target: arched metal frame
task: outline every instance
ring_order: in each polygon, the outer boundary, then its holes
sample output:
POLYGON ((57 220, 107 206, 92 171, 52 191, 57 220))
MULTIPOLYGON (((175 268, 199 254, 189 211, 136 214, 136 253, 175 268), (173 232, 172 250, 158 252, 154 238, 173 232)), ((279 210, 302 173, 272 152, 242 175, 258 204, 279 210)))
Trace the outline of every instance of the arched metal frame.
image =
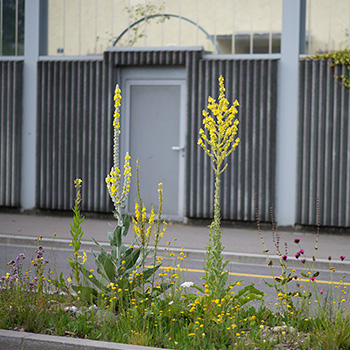
POLYGON ((145 17, 144 17, 140 19, 132 24, 121 33, 114 42, 113 47, 117 44, 120 40, 130 29, 148 19, 150 19, 160 17, 169 17, 178 18, 188 22, 194 25, 203 32, 212 43, 215 47, 217 51, 217 54, 220 54, 220 50, 213 37, 202 27, 195 22, 185 17, 177 15, 171 14, 157 14, 145 17))

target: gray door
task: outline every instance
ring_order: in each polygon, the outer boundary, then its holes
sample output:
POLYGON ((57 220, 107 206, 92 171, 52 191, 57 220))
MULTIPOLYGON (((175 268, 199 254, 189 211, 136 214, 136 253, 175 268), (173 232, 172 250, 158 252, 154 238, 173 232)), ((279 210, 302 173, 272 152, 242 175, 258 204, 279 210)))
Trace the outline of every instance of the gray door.
POLYGON ((182 70, 134 69, 123 72, 123 102, 126 119, 125 128, 126 135, 125 140, 125 150, 128 150, 132 158, 133 175, 128 207, 128 211, 131 215, 134 211, 135 200, 137 196, 136 187, 136 159, 139 158, 140 172, 140 186, 141 196, 149 213, 152 203, 158 211, 158 183, 163 183, 163 218, 177 220, 183 220, 184 206, 184 172, 185 120, 185 82, 182 70))

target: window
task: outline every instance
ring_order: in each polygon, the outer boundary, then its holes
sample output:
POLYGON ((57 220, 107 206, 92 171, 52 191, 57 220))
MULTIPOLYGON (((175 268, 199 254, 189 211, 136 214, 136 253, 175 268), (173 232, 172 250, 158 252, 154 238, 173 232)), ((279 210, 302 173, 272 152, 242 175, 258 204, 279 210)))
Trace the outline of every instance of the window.
POLYGON ((15 56, 24 54, 24 0, 8 0, 0 2, 0 55, 7 55, 5 56, 13 55, 15 56))
POLYGON ((235 45, 234 50, 232 53, 232 35, 221 35, 216 38, 222 55, 223 54, 232 54, 230 53, 241 54, 252 54, 250 53, 259 54, 280 53, 281 47, 281 33, 254 33, 251 37, 251 33, 236 33, 234 43, 235 45))

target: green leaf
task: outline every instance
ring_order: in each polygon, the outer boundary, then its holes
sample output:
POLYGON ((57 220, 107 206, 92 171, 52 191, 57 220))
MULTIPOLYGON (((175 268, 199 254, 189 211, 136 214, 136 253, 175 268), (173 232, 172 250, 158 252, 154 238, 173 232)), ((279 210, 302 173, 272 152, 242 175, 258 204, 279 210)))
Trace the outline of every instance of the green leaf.
POLYGON ((124 257, 125 262, 126 263, 122 265, 125 267, 125 271, 127 271, 134 268, 136 265, 136 263, 140 255, 141 249, 139 248, 133 251, 129 254, 124 257))
POLYGON ((226 260, 222 265, 222 269, 224 269, 230 261, 231 260, 226 260))
POLYGON ((70 258, 67 259, 69 263, 72 268, 72 269, 76 270, 77 266, 77 262, 70 258))
POLYGON ((112 246, 120 247, 120 246, 122 243, 121 235, 122 231, 122 226, 117 226, 113 232, 108 232, 108 236, 110 243, 111 247, 112 246))
POLYGON ((112 246, 111 251, 111 255, 114 260, 117 260, 117 251, 116 247, 112 246))
POLYGON ((157 265, 157 266, 147 269, 144 271, 142 276, 139 276, 142 278, 143 275, 143 279, 146 281, 158 270, 161 265, 157 265))
POLYGON ((265 280, 263 280, 266 285, 272 288, 276 287, 275 286, 274 284, 269 283, 265 280))
POLYGON ((116 273, 116 266, 113 261, 111 256, 103 254, 101 254, 97 256, 96 261, 95 259, 96 266, 98 266, 104 278, 111 282, 114 282, 115 277, 116 273))
POLYGON ((59 278, 59 280, 62 285, 66 285, 66 283, 63 277, 63 273, 61 271, 59 278))
POLYGON ((79 295, 80 298, 87 301, 87 302, 92 303, 97 299, 98 293, 94 288, 87 286, 80 286, 72 285, 72 289, 77 293, 80 292, 79 295))
POLYGON ((253 284, 251 284, 239 290, 236 296, 237 299, 243 295, 246 294, 254 294, 262 296, 264 296, 264 293, 253 286, 255 285, 253 284))
POLYGON ((252 301, 253 300, 261 300, 263 297, 260 295, 256 295, 252 293, 239 299, 239 303, 241 306, 247 304, 247 303, 252 301))
MULTIPOLYGON (((94 243, 98 245, 101 251, 101 253, 103 253, 107 255, 108 254, 106 250, 92 237, 92 239, 94 242, 94 243)), ((94 255, 95 255, 93 251, 91 250, 94 255)))
POLYGON ((66 281, 65 281, 63 277, 63 273, 61 272, 59 276, 59 280, 58 281, 56 280, 52 280, 52 284, 57 288, 58 288, 62 289, 67 287, 66 281))
POLYGON ((80 271, 81 271, 85 278, 99 289, 103 291, 104 292, 108 292, 108 290, 107 286, 102 279, 98 279, 88 270, 81 264, 78 264, 77 266, 80 271), (93 277, 90 277, 91 276, 93 277))
POLYGON ((292 278, 290 277, 286 277, 288 278, 284 278, 281 283, 281 285, 284 285, 292 280, 292 278))
POLYGON ((123 227, 122 232, 123 236, 126 236, 128 232, 130 224, 130 218, 127 214, 123 214, 122 217, 122 225, 123 227))

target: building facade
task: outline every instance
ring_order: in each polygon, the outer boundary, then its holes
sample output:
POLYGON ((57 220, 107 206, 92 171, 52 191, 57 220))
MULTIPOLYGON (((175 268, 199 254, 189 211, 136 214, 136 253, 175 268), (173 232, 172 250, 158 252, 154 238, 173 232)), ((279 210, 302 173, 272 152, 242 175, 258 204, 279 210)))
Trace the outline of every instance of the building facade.
MULTIPOLYGON (((34 1, 23 3, 25 21, 23 45, 24 56, 1 56, 1 115, 0 206, 23 209, 70 210, 74 196, 72 182, 77 176, 83 179, 84 211, 109 212, 111 208, 103 180, 111 165, 112 137, 110 120, 113 112, 113 89, 117 82, 123 87, 123 127, 122 153, 129 151, 134 159, 142 156, 145 172, 143 187, 152 192, 145 194, 148 203, 154 203, 152 188, 158 181, 166 184, 170 199, 165 212, 171 220, 206 219, 212 216, 213 179, 209 161, 196 145, 202 112, 208 96, 217 97, 217 79, 221 74, 225 77, 227 93, 230 100, 238 99, 240 103, 239 115, 241 144, 229 161, 230 165, 223 178, 223 220, 254 222, 256 206, 262 221, 270 221, 270 207, 274 208, 276 221, 282 226, 316 225, 320 217, 322 226, 350 227, 349 131, 349 93, 333 76, 335 71, 329 63, 303 59, 302 53, 322 51, 327 47, 346 47, 346 2, 327 1, 329 21, 328 36, 315 34, 316 21, 313 15, 320 10, 313 0, 247 1, 243 4, 237 0, 213 6, 214 2, 205 1, 140 3, 133 1, 34 1), (157 16, 143 21, 142 12, 151 4, 146 17, 157 16), (142 28, 132 25, 138 18, 135 13, 141 16, 142 28), (171 170, 169 174, 160 174, 160 166, 171 170), (159 130, 146 129, 148 125, 159 124, 159 130), (147 99, 154 102, 148 108, 142 108, 147 99), (124 36, 113 46, 117 38, 124 31, 124 36), (331 19, 338 15, 337 26, 331 19), (257 9, 259 4, 264 4, 264 10, 257 9), (344 19, 337 13, 340 8, 344 19), (338 41, 332 39, 335 33, 338 41)), ((21 38, 17 30, 13 49, 19 53, 21 38)), ((13 9, 19 24, 21 11, 13 9)), ((132 200, 126 210, 132 212, 132 200)))

